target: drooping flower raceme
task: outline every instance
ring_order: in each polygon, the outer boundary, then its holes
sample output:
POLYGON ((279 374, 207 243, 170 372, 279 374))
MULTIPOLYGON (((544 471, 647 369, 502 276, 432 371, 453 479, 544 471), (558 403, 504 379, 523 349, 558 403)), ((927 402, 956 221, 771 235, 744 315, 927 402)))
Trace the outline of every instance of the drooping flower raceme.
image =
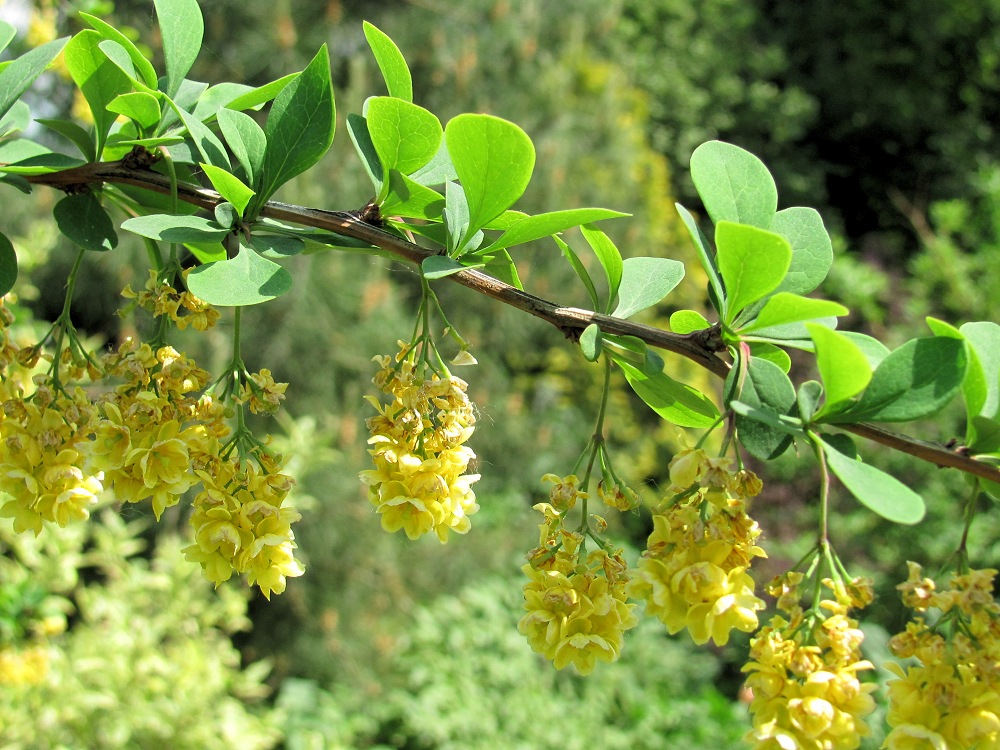
POLYGON ((467 384, 457 377, 434 374, 426 379, 411 357, 411 346, 400 341, 401 349, 395 358, 383 355, 375 358, 381 368, 372 381, 390 400, 384 404, 374 397, 366 397, 380 413, 368 420, 374 469, 361 472, 360 477, 369 487, 369 499, 380 515, 383 528, 391 532, 403 530, 411 540, 433 531, 443 544, 452 532, 463 534, 471 528, 470 516, 479 509, 471 486, 480 476, 465 473, 475 454, 465 443, 473 433, 475 420, 474 409, 466 394, 467 384))
MULTIPOLYGON (((519 622, 518 629, 527 639, 532 649, 552 661, 557 670, 572 664, 582 674, 589 674, 599 662, 613 662, 620 656, 625 631, 636 626, 635 605, 626 602, 627 567, 619 551, 610 553, 605 549, 596 549, 585 555, 581 553, 583 538, 580 534, 562 530, 562 512, 548 502, 534 506, 546 516, 541 528, 541 546, 529 554, 529 562, 521 568, 529 580, 524 589, 526 613, 519 622)), ((573 487, 573 482, 563 482, 552 491, 554 496, 562 488, 573 487)))
POLYGON ((920 565, 909 562, 909 579, 898 587, 903 593, 903 602, 916 613, 904 630, 890 639, 890 649, 897 657, 917 660, 908 666, 890 663, 886 666, 899 677, 888 682, 889 702, 888 722, 892 730, 882 747, 892 750, 950 750, 954 748, 1000 748, 1000 607, 993 597, 993 584, 997 571, 992 569, 972 570, 963 575, 955 575, 945 589, 938 591, 934 581, 923 577, 920 565))
POLYGON ((653 517, 654 529, 628 590, 629 596, 646 602, 646 612, 661 619, 671 634, 687 629, 695 643, 701 645, 712 639, 718 646, 726 644, 733 628, 750 633, 758 627, 757 611, 764 609, 764 602, 754 595, 754 582, 747 572, 753 558, 765 554, 755 543, 760 533, 759 527, 747 514, 748 499, 761 490, 760 482, 750 471, 733 472, 729 458, 712 458, 702 449, 680 451, 670 464, 671 496, 653 517))
POLYGON ((291 524, 301 518, 297 510, 283 505, 293 481, 266 458, 262 458, 266 471, 253 462, 243 464, 233 459, 214 459, 204 468, 196 471, 204 489, 194 497, 194 512, 189 522, 195 531, 195 543, 184 550, 187 559, 201 564, 207 577, 217 585, 230 578, 233 572, 246 574, 251 585, 256 584, 269 600, 271 592, 281 593, 285 590, 287 578, 303 575, 304 569, 294 555, 295 544, 291 524))
POLYGON ((742 670, 749 673, 746 684, 753 696, 750 706, 754 728, 744 737, 757 750, 853 750, 870 731, 863 719, 876 708, 871 693, 878 687, 873 683, 861 683, 857 673, 874 668, 871 663, 861 658, 862 633, 856 620, 847 615, 851 608, 864 606, 871 601, 871 588, 865 581, 857 580, 849 588, 823 581, 836 595, 823 601, 806 615, 798 605, 802 575, 792 572, 772 584, 771 593, 779 596, 778 606, 788 617, 777 615, 751 640, 750 661, 742 670))

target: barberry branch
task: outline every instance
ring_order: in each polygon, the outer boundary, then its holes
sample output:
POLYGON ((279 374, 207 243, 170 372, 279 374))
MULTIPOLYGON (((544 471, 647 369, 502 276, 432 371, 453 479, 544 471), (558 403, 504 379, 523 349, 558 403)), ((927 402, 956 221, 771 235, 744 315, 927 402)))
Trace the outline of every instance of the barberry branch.
MULTIPOLYGON (((717 355, 722 349, 713 328, 689 334, 679 334, 580 308, 562 306, 514 287, 474 269, 465 269, 446 278, 551 324, 575 341, 588 325, 597 324, 604 333, 634 336, 648 345, 683 356, 722 378, 728 375, 730 365, 717 355)), ((331 211, 269 201, 261 211, 260 216, 317 228, 366 242, 397 258, 417 264, 436 253, 379 228, 346 211, 331 211)), ((169 178, 150 169, 153 160, 139 151, 113 162, 95 162, 56 172, 25 177, 28 182, 69 191, 77 191, 94 183, 127 184, 170 195, 172 186, 169 178)), ((986 480, 1000 483, 1000 468, 968 456, 961 447, 953 449, 893 432, 873 424, 837 424, 838 428, 944 468, 954 468, 986 480)), ((180 183, 175 185, 178 199, 211 211, 223 200, 215 190, 180 183)))

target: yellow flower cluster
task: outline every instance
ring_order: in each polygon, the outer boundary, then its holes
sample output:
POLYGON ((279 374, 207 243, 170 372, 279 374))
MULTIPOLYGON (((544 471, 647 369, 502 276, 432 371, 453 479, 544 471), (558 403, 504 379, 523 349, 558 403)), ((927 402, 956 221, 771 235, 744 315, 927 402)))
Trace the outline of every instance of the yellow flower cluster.
POLYGON ((0 490, 8 496, 0 508, 0 516, 12 518, 16 532, 30 531, 39 534, 45 521, 62 525, 89 518, 89 508, 97 503, 99 494, 103 491, 103 476, 100 471, 92 472, 88 469, 89 430, 94 417, 94 406, 81 388, 58 392, 43 384, 38 385, 30 401, 8 381, 0 383, 2 410, 0 417, 0 490))
POLYGON ((452 532, 463 534, 471 528, 470 516, 479 509, 471 485, 480 478, 478 474, 465 474, 474 452, 465 444, 474 431, 474 409, 466 394, 467 384, 457 377, 432 375, 428 380, 413 360, 411 345, 399 341, 401 349, 395 357, 381 356, 374 358, 381 368, 372 382, 392 400, 383 405, 374 397, 366 397, 380 413, 368 420, 370 452, 375 468, 360 473, 361 480, 369 486, 369 499, 380 515, 383 528, 390 532, 403 530, 411 540, 433 531, 443 544, 452 532))
POLYGON ((695 642, 700 645, 711 639, 718 645, 726 644, 733 628, 749 633, 758 627, 757 611, 764 609, 764 602, 754 595, 754 582, 747 572, 753 558, 766 555, 755 543, 761 529, 747 514, 748 500, 762 489, 759 479, 749 471, 733 472, 731 459, 710 456, 702 449, 689 449, 676 454, 670 465, 672 504, 653 515, 654 528, 628 591, 630 597, 646 601, 646 612, 660 618, 672 635, 686 628, 695 642))
POLYGON ((262 471, 253 463, 244 464, 232 459, 213 458, 206 467, 196 472, 204 487, 194 498, 194 512, 189 522, 195 530, 195 543, 184 550, 187 559, 201 564, 206 576, 217 585, 230 578, 233 572, 246 574, 251 585, 256 584, 269 600, 271 591, 281 594, 286 588, 286 578, 302 575, 304 570, 294 555, 295 544, 291 524, 300 519, 300 515, 294 508, 281 507, 294 481, 290 477, 279 472, 277 466, 263 458, 268 471, 262 471))
POLYGON ((101 417, 95 424, 91 464, 104 473, 105 483, 113 489, 118 501, 134 503, 151 498, 153 510, 158 520, 166 508, 175 505, 183 494, 199 481, 191 469, 218 451, 219 439, 228 432, 221 407, 208 396, 195 397, 208 384, 209 374, 167 345, 154 353, 149 346, 128 340, 117 351, 105 356, 103 363, 108 375, 123 381, 114 390, 98 399, 101 417))
POLYGON ((772 584, 771 593, 779 596, 778 605, 788 616, 775 615, 751 642, 750 661, 742 670, 750 673, 746 683, 753 695, 750 707, 754 727, 744 738, 758 750, 853 750, 870 731, 863 719, 876 708, 871 693, 878 687, 873 683, 861 684, 857 674, 874 666, 861 658, 862 633, 855 619, 848 617, 849 609, 867 605, 872 599, 871 583, 857 578, 849 587, 824 581, 834 592, 835 598, 821 601, 817 609, 806 616, 798 604, 802 575, 792 571, 772 584), (825 610, 825 615, 816 614, 820 609, 825 610))
POLYGON ((136 300, 136 304, 149 312, 155 317, 167 315, 180 331, 190 326, 196 330, 203 331, 214 326, 220 317, 219 312, 210 305, 187 291, 179 292, 173 286, 162 279, 156 269, 150 269, 149 277, 143 290, 139 292, 133 291, 130 286, 126 286, 122 293, 123 297, 136 300))
MULTIPOLYGON (((582 550, 583 536, 562 529, 563 512, 547 502, 534 507, 545 514, 546 520, 541 526, 541 546, 529 555, 529 563, 521 568, 530 580, 524 587, 526 613, 519 622, 518 629, 527 639, 532 649, 546 657, 559 670, 571 664, 582 674, 590 674, 598 662, 613 662, 620 656, 625 631, 636 626, 635 605, 626 602, 627 567, 619 551, 612 554, 603 549, 596 549, 583 557, 582 550)), ((575 477, 569 477, 553 489, 552 494, 579 495, 575 490, 575 477)))
MULTIPOLYGON (((168 345, 157 349, 129 340, 103 357, 98 368, 93 361, 75 362, 69 347, 60 354, 57 370, 28 378, 29 369, 50 358, 38 346, 18 349, 7 337, 11 314, 0 304, 0 509, 0 516, 12 518, 15 531, 40 533, 45 522, 65 524, 86 519, 101 493, 109 489, 120 502, 150 501, 156 518, 200 483, 204 488, 195 498, 195 511, 191 520, 196 530, 196 544, 189 549, 189 557, 201 563, 208 577, 217 583, 241 572, 267 596, 285 589, 287 578, 304 572, 292 553, 295 547, 290 525, 300 517, 296 511, 282 506, 292 482, 266 454, 257 457, 262 468, 242 467, 228 456, 225 440, 230 434, 222 403, 205 393, 211 375, 168 345), (103 390, 95 399, 81 387, 63 384, 88 379, 103 390)), ((256 376, 247 395, 252 410, 274 411, 287 385, 277 384, 266 369, 256 376)))
POLYGON ((953 577, 948 587, 938 592, 934 580, 923 578, 920 566, 910 561, 908 581, 900 585, 904 603, 917 613, 904 630, 891 639, 890 648, 897 657, 916 659, 916 664, 905 667, 892 663, 886 666, 899 677, 888 683, 889 701, 888 722, 892 730, 882 747, 892 750, 950 750, 954 748, 1000 748, 1000 609, 992 594, 996 569, 973 570, 953 577), (929 610, 937 610, 939 614, 933 626, 925 622, 929 610))

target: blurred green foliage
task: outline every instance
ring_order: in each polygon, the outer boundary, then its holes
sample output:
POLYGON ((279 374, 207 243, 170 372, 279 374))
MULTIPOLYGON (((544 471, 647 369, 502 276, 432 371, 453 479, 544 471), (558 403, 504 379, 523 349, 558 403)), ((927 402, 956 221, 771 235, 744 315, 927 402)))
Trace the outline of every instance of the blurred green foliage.
POLYGON ((0 745, 11 750, 47 750, 65 747, 123 749, 176 747, 263 750, 274 746, 279 737, 261 700, 270 692, 263 681, 270 668, 264 661, 244 667, 231 639, 235 632, 248 628, 245 594, 232 587, 215 592, 196 568, 183 559, 181 539, 161 534, 154 549, 147 552, 138 536, 148 521, 141 519, 128 520, 106 509, 97 520, 63 529, 49 527, 38 537, 14 533, 6 518, 0 526, 0 662, 32 654, 33 670, 12 681, 5 673, 0 698, 0 745))

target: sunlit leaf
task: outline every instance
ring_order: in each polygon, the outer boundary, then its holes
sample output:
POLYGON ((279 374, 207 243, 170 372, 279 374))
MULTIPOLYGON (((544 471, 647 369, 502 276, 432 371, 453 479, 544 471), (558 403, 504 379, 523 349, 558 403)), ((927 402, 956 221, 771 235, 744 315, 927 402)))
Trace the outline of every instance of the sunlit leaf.
POLYGON ((195 268, 187 275, 187 285, 190 292, 204 301, 217 306, 245 306, 266 302, 284 294, 291 288, 292 278, 286 269, 247 247, 241 245, 235 258, 228 260, 209 263, 195 268))

